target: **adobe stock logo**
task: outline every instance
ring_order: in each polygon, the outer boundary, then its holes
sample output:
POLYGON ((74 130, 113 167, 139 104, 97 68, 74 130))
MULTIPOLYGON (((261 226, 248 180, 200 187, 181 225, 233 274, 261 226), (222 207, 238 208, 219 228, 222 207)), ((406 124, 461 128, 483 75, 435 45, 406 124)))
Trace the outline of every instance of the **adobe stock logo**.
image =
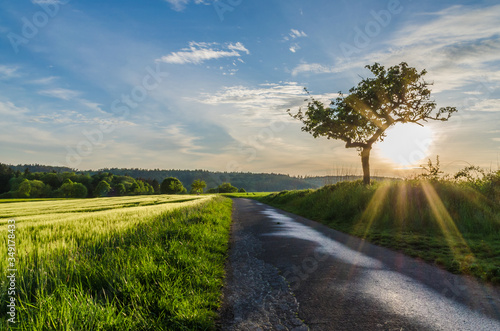
POLYGON ((241 4, 243 0, 217 0, 213 2, 213 4, 214 8, 221 22, 224 21, 224 14, 227 12, 232 12, 235 8, 241 4))
POLYGON ((390 0, 387 5, 387 9, 384 9, 377 12, 373 10, 370 11, 373 20, 368 21, 362 29, 357 26, 354 29, 355 35, 352 44, 341 42, 339 46, 345 58, 348 59, 354 54, 359 53, 371 43, 372 39, 378 36, 384 28, 386 28, 390 23, 394 15, 400 14, 404 9, 399 0, 390 0))
POLYGON ((45 27, 60 11, 60 5, 68 4, 70 0, 59 0, 50 2, 48 1, 41 1, 36 3, 43 9, 34 13, 30 21, 25 15, 21 19, 22 23, 21 34, 17 34, 13 32, 9 32, 7 36, 15 53, 19 53, 19 46, 23 44, 25 45, 29 43, 29 41, 36 37, 41 29, 45 27))

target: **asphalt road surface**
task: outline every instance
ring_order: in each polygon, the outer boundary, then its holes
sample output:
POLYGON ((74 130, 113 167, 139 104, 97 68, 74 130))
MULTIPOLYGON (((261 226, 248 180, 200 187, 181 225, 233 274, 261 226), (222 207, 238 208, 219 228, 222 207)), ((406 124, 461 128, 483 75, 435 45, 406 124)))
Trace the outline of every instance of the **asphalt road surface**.
POLYGON ((500 330, 500 288, 487 286, 471 278, 454 275, 443 270, 396 252, 370 244, 360 239, 349 236, 293 214, 276 209, 249 199, 235 199, 229 262, 227 268, 227 276, 219 328, 223 330, 458 330, 500 330))

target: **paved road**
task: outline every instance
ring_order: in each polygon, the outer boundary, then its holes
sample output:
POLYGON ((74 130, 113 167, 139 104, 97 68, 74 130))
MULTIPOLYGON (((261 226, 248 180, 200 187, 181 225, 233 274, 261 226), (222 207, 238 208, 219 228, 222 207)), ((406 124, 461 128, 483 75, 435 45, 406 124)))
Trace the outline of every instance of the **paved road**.
POLYGON ((295 215, 259 203, 249 199, 235 199, 234 204, 231 246, 220 326, 222 330, 457 330, 500 330, 500 289, 482 285, 473 279, 455 275, 395 252, 370 244, 295 215))

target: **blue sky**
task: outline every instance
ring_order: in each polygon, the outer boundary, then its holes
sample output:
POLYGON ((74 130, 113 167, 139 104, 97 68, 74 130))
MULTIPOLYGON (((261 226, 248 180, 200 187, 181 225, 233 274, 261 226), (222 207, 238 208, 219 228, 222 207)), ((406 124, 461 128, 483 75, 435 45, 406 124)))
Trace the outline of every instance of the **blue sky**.
MULTIPOLYGON (((168 0, 122 1, 33 0, 29 1, 3 1, 0 8, 0 163, 33 163, 64 165, 80 169, 111 167, 202 169, 226 171, 274 172, 301 175, 337 174, 338 168, 361 172, 359 158, 355 149, 345 149, 343 142, 314 137, 300 130, 300 123, 289 117, 285 110, 304 105, 303 87, 307 87, 315 97, 325 101, 335 97, 339 91, 346 92, 369 74, 363 66, 377 62, 390 67, 403 61, 420 70, 427 69, 426 80, 433 82, 433 97, 440 106, 456 106, 460 111, 449 122, 428 123, 433 136, 424 142, 407 131, 415 146, 395 153, 408 153, 414 164, 422 163, 421 158, 439 156, 446 170, 453 172, 469 163, 497 170, 500 155, 500 6, 494 1, 330 1, 168 0)), ((400 174, 398 163, 384 156, 382 142, 372 153, 373 174, 385 175, 400 174)))

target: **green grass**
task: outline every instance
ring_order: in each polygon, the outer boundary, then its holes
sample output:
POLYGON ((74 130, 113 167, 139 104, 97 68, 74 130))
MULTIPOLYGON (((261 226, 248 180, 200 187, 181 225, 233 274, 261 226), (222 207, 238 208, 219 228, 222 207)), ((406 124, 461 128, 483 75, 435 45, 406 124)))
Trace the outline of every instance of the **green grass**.
MULTIPOLYGON (((205 196, 165 196, 164 195, 77 200, 14 203, 0 205, 0 213, 16 220, 17 273, 16 278, 17 330, 210 330, 215 328, 216 310, 220 304, 231 217, 231 200, 223 197, 205 196)), ((6 327, 7 282, 3 277, 0 292, 2 304, 0 308, 1 326, 6 327)), ((0 224, 3 233, 0 250, 3 256, 7 256, 7 219, 1 219, 0 224)), ((7 261, 6 257, 0 264, 1 274, 6 275, 7 261)))
POLYGON ((260 201, 320 222, 330 227, 355 236, 363 238, 371 242, 403 252, 407 254, 441 266, 454 273, 468 274, 493 283, 500 284, 500 201, 497 188, 489 186, 487 190, 471 185, 444 181, 438 182, 414 181, 379 183, 366 187, 360 182, 343 182, 316 190, 286 191, 255 198, 260 201))

